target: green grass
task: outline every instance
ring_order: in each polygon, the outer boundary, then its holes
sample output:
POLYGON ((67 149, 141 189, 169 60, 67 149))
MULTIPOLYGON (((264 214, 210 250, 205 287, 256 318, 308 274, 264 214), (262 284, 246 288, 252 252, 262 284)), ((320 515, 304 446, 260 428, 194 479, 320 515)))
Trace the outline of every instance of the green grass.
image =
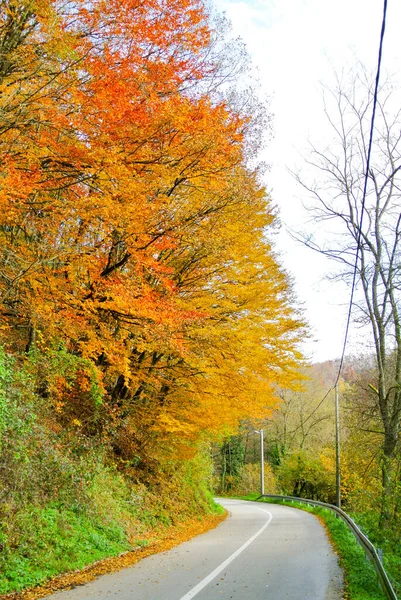
POLYGON ((386 596, 382 591, 377 579, 376 573, 372 564, 367 559, 363 550, 357 542, 355 537, 344 522, 330 511, 320 507, 309 506, 299 502, 292 502, 275 500, 266 498, 258 500, 259 494, 254 493, 242 497, 242 499, 276 504, 280 504, 300 509, 317 515, 322 518, 326 526, 335 549, 339 557, 340 564, 344 572, 345 578, 347 599, 352 600, 385 600, 386 596))
POLYGON ((384 564, 386 571, 392 580, 394 590, 399 597, 401 593, 401 550, 398 544, 398 548, 394 551, 392 547, 384 548, 384 564))
POLYGON ((15 498, 10 495, 7 505, 0 506, 0 595, 21 590, 44 583, 54 576, 80 569, 101 559, 114 556, 138 546, 143 547, 153 540, 163 536, 170 527, 212 514, 219 514, 223 509, 214 503, 203 472, 211 472, 205 459, 200 456, 185 464, 172 465, 156 479, 152 487, 126 478, 112 466, 106 466, 99 457, 98 462, 89 460, 92 456, 85 456, 86 460, 68 464, 70 477, 57 480, 58 485, 46 491, 53 492, 53 497, 46 498, 36 479, 37 465, 28 464, 32 476, 24 481, 24 487, 15 498))
POLYGON ((29 511, 24 512, 19 524, 22 534, 17 548, 7 547, 3 550, 0 560, 0 594, 15 591, 38 584, 57 574, 79 568, 109 556, 115 556, 131 547, 122 528, 112 524, 106 525, 94 522, 84 515, 58 505, 50 505, 43 509, 33 508, 29 511))
POLYGON ((363 532, 368 536, 370 540, 376 547, 383 549, 384 560, 384 564, 386 571, 391 579, 395 591, 397 595, 401 595, 401 557, 400 534, 399 528, 394 522, 393 526, 383 527, 379 526, 380 516, 379 512, 375 512, 371 510, 368 512, 352 514, 350 515, 358 524, 363 532))
POLYGON ((221 505, 217 503, 213 500, 213 504, 212 505, 214 514, 219 515, 223 514, 225 511, 225 510, 222 505, 221 505))
POLYGON ((144 547, 150 542, 145 537, 147 532, 156 532, 170 526, 172 522, 185 521, 192 516, 199 516, 200 521, 205 514, 221 514, 225 510, 211 500, 207 507, 182 516, 170 514, 170 519, 161 509, 161 504, 157 505, 153 496, 147 502, 153 502, 153 512, 140 507, 131 508, 132 514, 128 513, 123 501, 114 496, 115 505, 111 505, 111 498, 107 506, 108 518, 98 512, 88 510, 88 506, 74 507, 59 503, 53 503, 40 508, 36 506, 27 506, 13 517, 13 528, 15 543, 0 531, 0 595, 38 585, 59 574, 82 568, 104 558, 115 556, 134 547, 144 547), (135 530, 138 537, 132 535, 135 530))

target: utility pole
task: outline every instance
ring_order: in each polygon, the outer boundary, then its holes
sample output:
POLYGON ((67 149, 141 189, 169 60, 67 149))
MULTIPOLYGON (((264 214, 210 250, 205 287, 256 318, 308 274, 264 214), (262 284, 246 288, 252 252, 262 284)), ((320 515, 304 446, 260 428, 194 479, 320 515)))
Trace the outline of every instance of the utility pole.
POLYGON ((336 440, 335 444, 336 448, 336 504, 338 508, 341 508, 341 491, 340 487, 341 483, 341 476, 340 453, 340 437, 339 414, 339 409, 338 386, 338 381, 335 386, 335 413, 336 435, 336 440))

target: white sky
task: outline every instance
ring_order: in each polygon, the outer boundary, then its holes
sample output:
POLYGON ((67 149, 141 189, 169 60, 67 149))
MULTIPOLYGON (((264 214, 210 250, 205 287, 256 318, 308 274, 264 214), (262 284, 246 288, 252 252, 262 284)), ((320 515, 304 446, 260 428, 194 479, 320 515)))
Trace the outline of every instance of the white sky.
MULTIPOLYGON (((333 266, 326 258, 294 242, 285 231, 286 226, 296 230, 302 229, 307 217, 302 205, 302 192, 288 172, 302 166, 302 151, 307 149, 308 140, 329 142, 331 134, 326 127, 323 112, 320 83, 330 83, 334 67, 337 71, 354 65, 359 58, 370 69, 376 68, 384 0, 213 0, 218 12, 224 12, 232 24, 233 34, 242 38, 257 70, 263 92, 271 98, 271 111, 274 115, 274 138, 262 156, 272 167, 266 178, 266 184, 280 210, 283 229, 279 237, 278 246, 285 267, 295 279, 295 291, 299 300, 303 304, 312 332, 312 339, 304 344, 303 350, 315 362, 339 357, 342 351, 350 291, 344 284, 330 282, 324 279, 333 266)), ((401 70, 401 0, 388 0, 387 21, 382 68, 399 75, 401 70)), ((361 331, 351 329, 346 353, 360 354, 367 350, 361 331)))

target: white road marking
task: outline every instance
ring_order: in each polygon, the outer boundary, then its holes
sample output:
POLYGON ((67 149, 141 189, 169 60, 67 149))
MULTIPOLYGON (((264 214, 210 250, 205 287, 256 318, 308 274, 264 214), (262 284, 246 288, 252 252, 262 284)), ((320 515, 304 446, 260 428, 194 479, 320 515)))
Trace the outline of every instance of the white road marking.
POLYGON ((189 600, 193 598, 203 589, 219 574, 233 561, 267 528, 273 518, 272 514, 268 511, 261 508, 257 507, 258 508, 269 515, 269 517, 265 524, 245 543, 214 570, 200 582, 191 590, 179 600, 189 600))

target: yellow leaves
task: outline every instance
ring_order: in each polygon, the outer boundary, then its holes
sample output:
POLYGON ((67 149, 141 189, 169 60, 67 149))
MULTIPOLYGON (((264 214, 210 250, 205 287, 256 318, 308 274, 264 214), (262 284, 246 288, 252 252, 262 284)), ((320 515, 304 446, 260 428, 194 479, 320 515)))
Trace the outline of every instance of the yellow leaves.
POLYGON ((185 438, 193 438, 198 432, 193 423, 187 423, 183 421, 181 415, 175 416, 167 411, 163 411, 158 414, 157 422, 153 428, 156 431, 162 432, 165 434, 172 434, 175 436, 185 436, 185 438))
POLYGON ((335 464, 335 457, 334 452, 326 453, 328 452, 324 453, 320 453, 320 460, 323 467, 326 472, 330 473, 335 474, 336 467, 335 464))
MULTIPOLYGON (((75 0, 70 14, 58 12, 56 3, 36 0, 36 24, 28 41, 18 49, 24 80, 9 79, 4 90, 15 93, 14 124, 0 140, 7 159, 0 174, 1 242, 5 276, 1 281, 5 320, 13 326, 16 347, 25 348, 28 324, 34 326, 45 340, 62 340, 70 352, 86 360, 103 372, 107 401, 113 408, 108 423, 114 434, 121 418, 121 443, 128 456, 142 449, 157 455, 155 439, 163 439, 167 449, 194 443, 202 436, 225 427, 235 428, 240 418, 265 416, 276 403, 276 386, 295 386, 298 356, 295 347, 302 325, 289 307, 289 285, 264 234, 274 224, 274 214, 256 173, 246 167, 244 132, 251 118, 205 92, 210 77, 219 79, 218 66, 207 60, 209 32, 203 4, 194 0, 149 0, 139 3, 128 0, 75 0), (45 51, 35 53, 41 38, 45 51)), ((90 397, 89 380, 82 374, 71 387, 59 380, 56 411, 78 428, 81 421, 74 412, 79 397, 90 397)))
POLYGON ((65 403, 60 401, 56 401, 55 404, 55 412, 59 414, 61 414, 63 412, 63 408, 65 404, 65 403))

